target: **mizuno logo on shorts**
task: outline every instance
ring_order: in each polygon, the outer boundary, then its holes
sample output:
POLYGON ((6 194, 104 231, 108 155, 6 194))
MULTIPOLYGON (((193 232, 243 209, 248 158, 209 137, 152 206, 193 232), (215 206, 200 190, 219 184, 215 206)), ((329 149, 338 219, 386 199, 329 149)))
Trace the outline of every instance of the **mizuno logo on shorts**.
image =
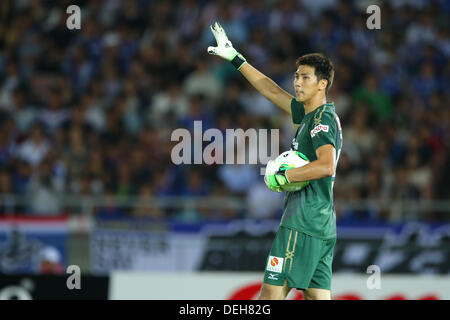
POLYGON ((276 274, 269 273, 268 278, 268 279, 273 280, 278 280, 278 278, 276 274))

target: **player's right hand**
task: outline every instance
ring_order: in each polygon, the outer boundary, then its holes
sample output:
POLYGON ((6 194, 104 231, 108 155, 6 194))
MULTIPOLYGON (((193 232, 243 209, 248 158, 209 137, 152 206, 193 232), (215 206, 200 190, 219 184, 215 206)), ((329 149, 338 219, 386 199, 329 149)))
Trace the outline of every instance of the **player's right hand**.
POLYGON ((273 160, 269 160, 269 161, 266 166, 265 174, 264 179, 266 186, 271 190, 277 192, 283 192, 278 182, 275 182, 273 178, 276 171, 275 164, 273 160))
POLYGON ((245 58, 241 55, 237 51, 233 46, 231 42, 228 38, 224 30, 219 23, 215 22, 215 26, 209 26, 215 38, 217 43, 217 47, 209 46, 207 49, 207 53, 219 56, 224 59, 231 61, 238 55, 241 59, 245 61, 245 58))

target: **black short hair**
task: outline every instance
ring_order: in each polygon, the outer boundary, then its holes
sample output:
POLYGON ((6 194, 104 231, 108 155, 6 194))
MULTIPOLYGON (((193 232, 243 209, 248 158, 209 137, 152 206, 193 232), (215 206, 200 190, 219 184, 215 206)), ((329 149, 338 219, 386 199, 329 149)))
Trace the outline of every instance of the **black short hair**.
POLYGON ((307 54, 300 57, 296 60, 296 65, 297 69, 300 65, 306 65, 312 67, 314 67, 316 76, 319 81, 323 79, 327 80, 326 94, 328 94, 328 91, 331 86, 333 82, 334 76, 334 68, 333 64, 330 59, 321 53, 310 53, 312 54, 307 54))

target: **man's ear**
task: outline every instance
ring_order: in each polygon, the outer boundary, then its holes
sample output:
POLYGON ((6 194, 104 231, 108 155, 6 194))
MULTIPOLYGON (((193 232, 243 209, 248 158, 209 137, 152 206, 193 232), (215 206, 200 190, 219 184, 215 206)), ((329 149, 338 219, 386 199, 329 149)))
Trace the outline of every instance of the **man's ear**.
POLYGON ((320 91, 325 90, 326 90, 326 89, 328 82, 326 79, 321 79, 319 82, 319 89, 320 91))

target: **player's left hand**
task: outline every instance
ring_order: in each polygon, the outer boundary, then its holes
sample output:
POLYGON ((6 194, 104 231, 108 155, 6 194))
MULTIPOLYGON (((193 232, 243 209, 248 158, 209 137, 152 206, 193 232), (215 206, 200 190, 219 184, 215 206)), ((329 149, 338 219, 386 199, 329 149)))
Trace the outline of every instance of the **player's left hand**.
POLYGON ((282 192, 281 186, 285 184, 289 183, 289 181, 285 174, 285 169, 280 170, 276 168, 274 168, 275 164, 273 160, 270 160, 267 164, 266 168, 266 172, 264 178, 264 180, 268 188, 273 191, 278 192, 282 192))
POLYGON ((274 188, 282 188, 280 187, 284 185, 290 183, 286 175, 286 170, 279 170, 274 174, 268 175, 267 179, 270 186, 274 188))

